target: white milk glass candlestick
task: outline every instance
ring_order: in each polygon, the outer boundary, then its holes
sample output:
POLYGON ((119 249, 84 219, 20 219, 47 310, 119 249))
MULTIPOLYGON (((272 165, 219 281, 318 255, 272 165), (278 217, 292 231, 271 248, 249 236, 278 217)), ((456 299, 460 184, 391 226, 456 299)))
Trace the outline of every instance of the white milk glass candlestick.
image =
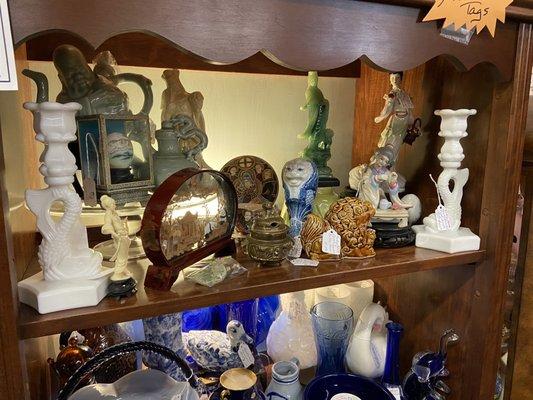
POLYGON ((460 141, 468 135, 466 130, 468 117, 477 113, 475 109, 467 109, 451 110, 435 110, 435 114, 442 118, 439 135, 444 138, 444 143, 438 156, 440 164, 443 169, 436 182, 439 198, 439 205, 436 212, 423 219, 423 224, 413 227, 416 233, 416 246, 450 253, 473 250, 478 250, 480 245, 480 238, 469 229, 461 226, 461 202, 463 194, 463 189, 468 180, 469 172, 467 168, 459 169, 465 156, 460 141), (453 182, 453 190, 450 190, 450 182, 453 182))
POLYGON ((95 305, 105 296, 110 270, 101 267, 102 255, 89 248, 86 229, 80 220, 82 201, 72 187, 76 170, 75 158, 68 148, 68 143, 76 140, 76 131, 75 114, 82 107, 77 103, 62 104, 51 102, 25 103, 24 107, 32 112, 34 117, 34 128, 37 140, 45 144, 45 148, 40 159, 42 163, 39 169, 48 187, 42 190, 26 190, 26 203, 37 218, 37 227, 43 238, 38 250, 38 258, 42 272, 20 282, 18 288, 20 301, 33 307, 40 313, 45 313, 74 308, 95 305), (57 201, 63 202, 65 211, 61 219, 56 222, 50 217, 50 206, 57 201))

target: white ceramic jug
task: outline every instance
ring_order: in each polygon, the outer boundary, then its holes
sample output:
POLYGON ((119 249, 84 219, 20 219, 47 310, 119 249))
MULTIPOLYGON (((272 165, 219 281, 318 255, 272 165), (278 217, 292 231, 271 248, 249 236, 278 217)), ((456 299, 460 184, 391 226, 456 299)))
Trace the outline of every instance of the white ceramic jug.
POLYGON ((291 361, 281 361, 274 364, 272 368, 272 379, 265 393, 267 400, 300 400, 302 397, 303 389, 299 381, 299 361, 294 357, 291 361))

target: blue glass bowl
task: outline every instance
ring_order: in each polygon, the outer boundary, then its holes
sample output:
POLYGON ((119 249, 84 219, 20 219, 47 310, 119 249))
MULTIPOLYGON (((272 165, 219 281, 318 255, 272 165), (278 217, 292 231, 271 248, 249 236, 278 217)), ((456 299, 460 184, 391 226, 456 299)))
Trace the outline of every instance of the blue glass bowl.
POLYGON ((377 383, 369 379, 359 376, 351 374, 332 374, 314 378, 307 386, 304 393, 304 400, 329 400, 335 395, 341 393, 346 393, 355 395, 362 400, 395 400, 392 394, 377 383))

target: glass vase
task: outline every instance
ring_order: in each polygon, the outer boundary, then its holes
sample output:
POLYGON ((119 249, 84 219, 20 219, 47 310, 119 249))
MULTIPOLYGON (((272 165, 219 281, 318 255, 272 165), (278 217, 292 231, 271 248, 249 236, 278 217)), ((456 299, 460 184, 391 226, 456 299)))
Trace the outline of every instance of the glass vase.
POLYGON ((389 322, 385 325, 388 331, 387 340, 387 348, 385 362, 384 373, 382 379, 382 384, 398 399, 402 397, 400 376, 399 353, 400 340, 403 335, 403 327, 401 324, 393 322, 389 322))
POLYGON ((318 357, 317 364, 316 376, 346 372, 345 363, 345 356, 351 334, 353 330, 353 312, 350 307, 338 302, 323 302, 315 305, 311 312, 312 319, 315 336, 318 357))

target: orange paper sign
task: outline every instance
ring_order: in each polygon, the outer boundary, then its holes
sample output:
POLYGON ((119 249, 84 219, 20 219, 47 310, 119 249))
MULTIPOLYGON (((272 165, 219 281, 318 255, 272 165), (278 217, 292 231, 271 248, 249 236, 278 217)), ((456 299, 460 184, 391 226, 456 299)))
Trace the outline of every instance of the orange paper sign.
POLYGON ((444 28, 453 24, 456 30, 465 25, 468 30, 475 28, 478 34, 486 26, 494 38, 497 19, 505 23, 505 9, 513 0, 436 0, 434 5, 422 21, 427 21, 439 19, 445 19, 444 28))

